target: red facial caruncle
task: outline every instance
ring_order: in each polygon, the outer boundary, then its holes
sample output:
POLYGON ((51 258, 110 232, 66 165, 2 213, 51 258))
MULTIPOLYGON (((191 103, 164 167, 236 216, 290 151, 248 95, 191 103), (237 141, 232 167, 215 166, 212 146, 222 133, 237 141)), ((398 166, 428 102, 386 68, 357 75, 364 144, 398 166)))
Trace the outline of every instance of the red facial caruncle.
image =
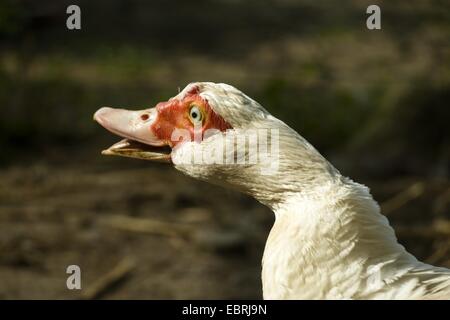
MULTIPOLYGON (((194 87, 181 98, 173 98, 165 102, 159 103, 153 108, 138 111, 134 111, 104 107, 95 112, 94 119, 108 130, 124 138, 128 141, 117 144, 109 149, 106 154, 116 154, 120 151, 122 155, 138 154, 130 151, 130 142, 138 142, 145 145, 156 147, 168 146, 172 148, 187 140, 199 142, 203 139, 205 132, 210 129, 215 129, 221 131, 225 131, 232 128, 222 117, 214 112, 206 99, 202 98, 198 88, 194 87), (174 137, 174 132, 182 131, 187 134, 182 135, 181 140, 179 135, 174 137)), ((144 156, 143 152, 138 157, 144 156)))
POLYGON ((204 132, 209 129, 216 129, 220 131, 224 131, 232 127, 220 116, 215 113, 209 105, 207 101, 201 97, 198 93, 187 94, 182 100, 172 99, 166 102, 159 103, 156 107, 157 113, 157 117, 151 127, 151 131, 161 140, 172 147, 183 141, 171 138, 175 129, 188 131, 190 135, 190 141, 194 141, 198 136, 203 137, 204 132))

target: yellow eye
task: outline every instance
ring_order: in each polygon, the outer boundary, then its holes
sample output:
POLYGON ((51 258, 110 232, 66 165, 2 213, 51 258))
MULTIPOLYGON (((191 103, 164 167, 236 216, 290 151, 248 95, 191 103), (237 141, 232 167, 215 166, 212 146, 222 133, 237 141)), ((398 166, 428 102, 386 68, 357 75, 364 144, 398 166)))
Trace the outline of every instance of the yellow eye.
POLYGON ((191 121, 195 124, 201 124, 203 120, 203 115, 198 106, 194 105, 193 105, 190 110, 189 115, 191 119, 191 121))

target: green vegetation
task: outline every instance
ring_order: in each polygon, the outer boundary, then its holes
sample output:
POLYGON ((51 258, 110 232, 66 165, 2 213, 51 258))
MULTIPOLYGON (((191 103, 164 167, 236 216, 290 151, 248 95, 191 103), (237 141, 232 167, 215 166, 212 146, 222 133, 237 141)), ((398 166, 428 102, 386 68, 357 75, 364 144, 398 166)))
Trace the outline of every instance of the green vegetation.
POLYGON ((0 120, 0 144, 13 151, 25 144, 34 146, 74 144, 82 149, 100 134, 90 116, 99 107, 105 105, 143 108, 174 95, 178 89, 193 81, 206 80, 233 84, 261 102, 266 108, 295 128, 325 153, 370 151, 375 145, 379 153, 385 147, 432 162, 442 157, 442 150, 449 140, 449 130, 445 119, 449 119, 448 96, 450 85, 449 7, 442 1, 386 2, 382 4, 382 31, 368 31, 365 27, 365 3, 344 1, 340 10, 335 10, 331 2, 302 1, 298 2, 271 1, 269 5, 255 1, 217 2, 201 1, 199 7, 208 8, 207 15, 181 2, 169 8, 163 1, 139 5, 134 1, 101 11, 102 0, 96 4, 82 2, 82 31, 65 30, 65 7, 45 1, 40 9, 34 4, 20 5, 10 1, 1 3, 0 35, 3 39, 0 52, 0 102, 2 113, 0 120))

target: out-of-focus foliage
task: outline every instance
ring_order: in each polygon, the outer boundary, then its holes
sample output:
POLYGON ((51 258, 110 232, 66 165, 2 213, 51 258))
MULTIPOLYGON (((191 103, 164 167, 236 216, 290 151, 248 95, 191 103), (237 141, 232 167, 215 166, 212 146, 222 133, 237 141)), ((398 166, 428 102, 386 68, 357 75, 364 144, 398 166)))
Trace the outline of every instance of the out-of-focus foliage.
POLYGON ((21 9, 18 3, 12 0, 5 0, 0 3, 0 35, 6 37, 11 37, 17 35, 21 30, 24 25, 23 17, 21 9))
POLYGON ((136 107, 150 106, 175 94, 179 88, 192 81, 206 80, 233 84, 259 101, 275 115, 294 127, 323 152, 337 154, 344 152, 365 155, 384 153, 388 164, 409 157, 413 171, 427 163, 448 162, 448 154, 445 150, 449 140, 448 117, 448 94, 450 86, 449 5, 447 1, 379 1, 382 11, 382 31, 370 31, 365 28, 366 9, 370 1, 341 1, 338 7, 333 1, 198 1, 194 4, 184 1, 77 1, 82 10, 82 31, 68 31, 65 26, 66 8, 70 1, 4 1, 0 6, 0 34, 2 38, 0 54, 0 103, 2 110, 0 121, 0 143, 13 151, 25 144, 35 147, 70 144, 84 148, 99 132, 90 117, 98 107, 105 105, 136 107))

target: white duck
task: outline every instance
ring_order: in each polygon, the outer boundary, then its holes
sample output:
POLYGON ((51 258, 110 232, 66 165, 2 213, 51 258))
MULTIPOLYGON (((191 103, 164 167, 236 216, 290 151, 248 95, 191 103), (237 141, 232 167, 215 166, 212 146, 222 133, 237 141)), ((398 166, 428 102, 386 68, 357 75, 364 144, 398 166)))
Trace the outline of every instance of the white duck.
MULTIPOLYGON (((394 231, 372 197, 368 188, 343 176, 302 137, 288 126, 268 113, 263 107, 240 91, 229 85, 204 82, 190 84, 176 96, 165 102, 160 103, 154 108, 138 111, 129 111, 121 109, 101 108, 94 116, 95 120, 110 131, 126 139, 109 148, 103 153, 154 160, 173 162, 177 169, 193 177, 213 183, 231 187, 250 195, 273 210, 276 218, 267 240, 262 263, 263 295, 265 299, 450 299, 450 270, 436 267, 420 262, 398 243, 394 231), (211 149, 231 144, 237 147, 236 138, 246 134, 246 130, 255 128, 277 129, 279 153, 276 173, 261 174, 261 163, 245 164, 225 163, 218 161, 210 164, 174 161, 192 149, 209 153, 211 149), (192 140, 196 132, 206 133, 209 129, 217 129, 211 134, 192 140)), ((231 159, 238 157, 234 152, 231 159)))

